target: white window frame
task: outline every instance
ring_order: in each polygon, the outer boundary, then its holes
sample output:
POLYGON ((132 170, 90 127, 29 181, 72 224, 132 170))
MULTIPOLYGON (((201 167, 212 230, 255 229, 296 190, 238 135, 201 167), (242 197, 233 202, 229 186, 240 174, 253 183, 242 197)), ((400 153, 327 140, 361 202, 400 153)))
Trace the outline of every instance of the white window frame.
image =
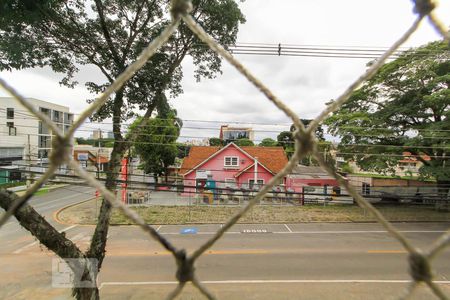
POLYGON ((225 156, 224 159, 224 167, 227 168, 234 168, 239 167, 239 157, 237 156, 225 156), (227 164, 227 159, 229 159, 229 164, 227 164), (233 161, 234 159, 236 163, 234 164, 233 165, 233 161))

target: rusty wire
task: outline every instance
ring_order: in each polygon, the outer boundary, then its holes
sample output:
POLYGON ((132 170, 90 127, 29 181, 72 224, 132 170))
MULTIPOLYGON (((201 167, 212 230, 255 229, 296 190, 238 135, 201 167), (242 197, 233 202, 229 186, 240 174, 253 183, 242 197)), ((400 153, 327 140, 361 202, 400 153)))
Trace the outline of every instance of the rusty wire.
POLYGON ((374 75, 386 61, 416 30, 423 19, 427 18, 435 29, 445 40, 449 41, 449 34, 446 28, 433 12, 437 4, 432 0, 414 0, 414 11, 418 16, 408 30, 362 75, 353 83, 329 106, 315 118, 307 128, 302 123, 296 113, 275 95, 232 55, 203 30, 189 14, 192 9, 191 2, 184 0, 171 0, 172 21, 160 35, 147 46, 135 62, 128 67, 78 118, 65 136, 49 118, 37 110, 17 91, 0 78, 0 85, 41 121, 51 129, 56 138, 52 146, 51 165, 47 171, 27 192, 24 196, 19 198, 0 219, 0 227, 51 177, 59 166, 66 163, 70 165, 81 178, 100 191, 103 197, 157 241, 174 256, 177 264, 176 277, 179 283, 166 299, 174 299, 181 293, 186 283, 190 282, 208 299, 216 298, 198 279, 195 272, 195 261, 218 240, 274 186, 278 180, 288 174, 303 157, 312 154, 329 174, 335 177, 341 185, 345 187, 358 204, 370 212, 376 219, 395 239, 399 241, 409 254, 408 258, 411 280, 403 295, 398 295, 402 299, 408 299, 421 283, 426 284, 439 299, 449 299, 433 280, 432 260, 446 247, 450 245, 450 230, 444 234, 426 251, 416 248, 384 218, 382 214, 365 199, 325 162, 319 154, 317 148, 317 140, 314 136, 315 129, 331 113, 337 110, 362 83, 374 75), (279 109, 291 119, 296 129, 294 133, 295 151, 290 160, 278 174, 274 177, 237 213, 209 239, 190 255, 183 249, 178 249, 151 226, 147 224, 136 212, 119 201, 112 192, 108 190, 90 174, 82 169, 70 156, 71 141, 75 132, 83 122, 105 104, 109 97, 137 72, 171 36, 177 29, 181 21, 203 42, 232 65, 279 109))

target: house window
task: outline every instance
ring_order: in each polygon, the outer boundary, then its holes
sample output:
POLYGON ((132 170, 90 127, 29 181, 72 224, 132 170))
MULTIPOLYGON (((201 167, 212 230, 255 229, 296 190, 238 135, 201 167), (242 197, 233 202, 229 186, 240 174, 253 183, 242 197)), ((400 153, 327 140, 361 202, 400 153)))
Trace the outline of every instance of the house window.
POLYGON ((255 186, 255 182, 254 179, 249 179, 249 188, 252 189, 260 189, 264 184, 264 180, 262 179, 257 179, 257 183, 255 186))
POLYGON ((239 157, 235 156, 232 157, 230 156, 224 158, 224 166, 227 167, 238 167, 239 165, 239 157))
POLYGON ((364 183, 362 183, 362 195, 370 195, 370 184, 364 183))
POLYGON ((14 108, 7 108, 7 119, 14 119, 14 108))

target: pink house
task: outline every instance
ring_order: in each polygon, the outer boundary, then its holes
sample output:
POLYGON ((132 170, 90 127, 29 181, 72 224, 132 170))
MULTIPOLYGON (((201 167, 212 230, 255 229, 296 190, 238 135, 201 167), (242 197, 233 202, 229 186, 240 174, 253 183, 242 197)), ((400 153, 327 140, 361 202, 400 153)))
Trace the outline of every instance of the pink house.
MULTIPOLYGON (((266 183, 280 171, 288 161, 284 151, 282 147, 256 147, 252 146, 240 147, 231 143, 222 148, 211 146, 193 146, 190 150, 189 154, 183 161, 180 172, 183 177, 184 188, 185 193, 195 192, 197 188, 201 188, 205 185, 207 180, 214 181, 217 188, 223 188, 227 187, 252 189, 256 185, 261 186, 266 183)), ((284 179, 279 184, 285 183, 284 179)))

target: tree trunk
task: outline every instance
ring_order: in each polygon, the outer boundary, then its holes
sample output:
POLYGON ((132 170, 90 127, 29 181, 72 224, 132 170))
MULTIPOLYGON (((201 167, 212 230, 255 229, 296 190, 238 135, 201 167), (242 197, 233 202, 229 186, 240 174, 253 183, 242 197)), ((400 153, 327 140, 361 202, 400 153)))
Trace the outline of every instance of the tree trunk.
POLYGON ((437 183, 437 193, 438 199, 437 197, 435 207, 437 211, 449 212, 450 210, 450 200, 449 196, 450 186, 450 180, 439 180, 438 178, 437 183))
MULTIPOLYGON (((22 227, 29 231, 32 235, 38 239, 40 243, 52 251, 62 259, 82 259, 86 258, 85 256, 72 241, 66 238, 64 233, 60 233, 29 205, 25 204, 14 213, 14 215, 22 227)), ((83 300, 89 300, 98 299, 98 289, 96 288, 74 288, 72 294, 76 299, 83 300)), ((18 199, 17 195, 0 189, 0 207, 6 210, 18 199)), ((87 272, 81 280, 91 281, 95 286, 96 282, 96 278, 91 278, 87 272)), ((66 260, 66 261, 72 269, 83 267, 80 265, 71 263, 66 260)))

